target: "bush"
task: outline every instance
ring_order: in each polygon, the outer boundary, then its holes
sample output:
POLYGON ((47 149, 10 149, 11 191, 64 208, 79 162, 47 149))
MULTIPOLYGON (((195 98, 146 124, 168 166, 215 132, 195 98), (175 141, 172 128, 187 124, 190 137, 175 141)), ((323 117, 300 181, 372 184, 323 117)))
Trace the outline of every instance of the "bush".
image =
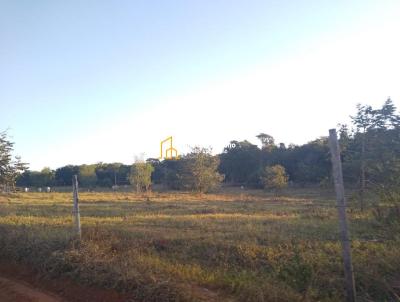
POLYGON ((283 166, 279 165, 276 165, 272 166, 266 166, 262 177, 261 178, 263 185, 265 189, 279 190, 287 186, 288 182, 288 177, 283 166))
POLYGON ((171 189, 191 190, 203 193, 211 191, 218 188, 224 178, 224 176, 218 173, 219 157, 211 155, 211 151, 205 148, 195 147, 190 153, 176 160, 169 160, 164 162, 165 168, 165 174, 164 183, 171 189))
POLYGON ((154 168, 150 163, 140 162, 139 162, 132 165, 130 179, 130 183, 135 187, 138 193, 144 189, 147 193, 151 185, 151 175, 154 170, 154 168))
POLYGON ((381 223, 386 224, 396 224, 400 223, 400 193, 396 190, 385 189, 387 190, 381 190, 380 194, 380 204, 376 205, 373 210, 373 214, 376 220, 381 223))
POLYGON ((211 151, 205 148, 195 147, 191 153, 187 155, 187 159, 188 169, 190 173, 189 181, 191 189, 202 193, 211 191, 218 187, 223 180, 224 176, 218 173, 218 167, 220 162, 218 157, 211 155, 211 151))

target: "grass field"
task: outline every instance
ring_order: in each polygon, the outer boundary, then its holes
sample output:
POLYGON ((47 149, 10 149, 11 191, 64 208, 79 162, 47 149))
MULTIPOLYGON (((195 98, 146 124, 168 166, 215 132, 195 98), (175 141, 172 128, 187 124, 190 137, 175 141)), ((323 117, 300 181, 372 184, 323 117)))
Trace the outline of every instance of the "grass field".
MULTIPOLYGON (((338 240, 338 224, 333 192, 316 189, 293 189, 276 196, 259 191, 247 191, 243 194, 234 191, 200 196, 187 193, 153 193, 150 197, 131 193, 80 193, 80 203, 83 237, 81 243, 73 239, 72 232, 72 202, 70 193, 22 193, 0 196, 0 257, 32 266, 43 275, 51 277, 66 276, 85 284, 114 289, 131 295, 134 301, 343 301, 343 275, 341 261, 341 248, 338 240)), ((362 212, 351 206, 348 212, 350 220, 355 276, 359 301, 400 301, 400 235, 398 226, 386 226, 376 222, 370 210, 362 212)))

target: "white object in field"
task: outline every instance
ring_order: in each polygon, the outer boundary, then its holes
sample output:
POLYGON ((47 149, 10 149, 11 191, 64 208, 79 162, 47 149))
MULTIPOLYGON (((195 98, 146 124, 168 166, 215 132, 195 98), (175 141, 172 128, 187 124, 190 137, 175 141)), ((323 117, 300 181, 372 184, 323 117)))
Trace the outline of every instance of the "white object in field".
POLYGON ((51 192, 51 188, 49 187, 47 187, 46 190, 47 193, 51 192))
POLYGON ((244 186, 239 187, 241 188, 242 191, 244 188, 244 186))
POLYGON ((117 185, 113 185, 112 188, 112 190, 116 191, 117 189, 118 191, 119 186, 117 185))
POLYGON ((38 192, 42 192, 42 188, 40 188, 42 187, 38 188, 38 192))
POLYGON ((24 190, 24 192, 29 192, 29 188, 25 187, 24 190))

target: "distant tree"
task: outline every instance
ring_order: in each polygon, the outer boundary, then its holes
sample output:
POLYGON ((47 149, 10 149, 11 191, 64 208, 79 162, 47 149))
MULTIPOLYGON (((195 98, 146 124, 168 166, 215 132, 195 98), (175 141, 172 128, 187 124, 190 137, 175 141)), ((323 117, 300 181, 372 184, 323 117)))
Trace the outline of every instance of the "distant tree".
POLYGON ((11 191, 15 189, 16 180, 27 168, 27 164, 22 162, 20 157, 17 156, 13 157, 12 153, 14 149, 14 143, 10 141, 6 132, 0 132, 0 189, 7 191, 11 191))
POLYGON ((331 171, 331 167, 329 159, 328 142, 326 137, 322 137, 303 145, 293 149, 293 153, 295 160, 295 168, 292 172, 293 180, 301 184, 319 183, 325 178, 330 176, 331 171))
POLYGON ((82 187, 86 187, 91 188, 95 187, 97 182, 96 169, 96 165, 92 164, 94 165, 80 165, 79 168, 79 173, 78 175, 80 184, 82 187))
POLYGON ((123 166, 122 163, 112 163, 114 164, 109 164, 108 167, 109 174, 111 174, 111 177, 113 185, 118 185, 118 176, 120 168, 123 166))
POLYGON ((277 146, 275 146, 275 142, 274 138, 270 135, 264 133, 260 133, 260 134, 256 136, 261 142, 262 146, 262 149, 265 149, 270 150, 277 146))
POLYGON ((343 171, 343 178, 345 182, 352 185, 356 184, 359 180, 360 176, 360 152, 359 147, 354 137, 354 130, 349 130, 349 127, 346 125, 340 125, 339 132, 339 144, 341 151, 341 155, 343 171))
POLYGON ((225 148, 223 153, 219 155, 220 161, 219 172, 225 175, 225 180, 233 184, 237 184, 258 185, 261 165, 260 160, 261 150, 255 145, 245 140, 246 141, 231 141, 230 146, 225 148))
POLYGON ((55 174, 55 181, 57 185, 62 186, 71 186, 72 184, 72 179, 73 175, 78 175, 79 171, 79 167, 77 166, 71 165, 67 165, 56 169, 55 174))
POLYGON ((110 187, 114 185, 126 184, 129 179, 129 175, 131 168, 130 166, 119 163, 98 163, 95 170, 97 178, 97 185, 104 187, 110 187))
POLYGON ((29 182, 30 180, 29 186, 38 187, 43 187, 47 185, 45 176, 39 171, 29 171, 29 182))
POLYGON ((17 177, 16 181, 16 185, 20 187, 28 187, 32 186, 31 183, 31 177, 32 171, 26 170, 17 177))
POLYGON ((185 181, 190 173, 189 173, 188 169, 188 165, 186 165, 186 160, 184 156, 178 159, 174 158, 175 159, 170 159, 164 160, 159 164, 161 164, 160 168, 159 173, 162 173, 162 184, 168 188, 174 190, 178 190, 189 189, 187 180, 185 181))
POLYGON ((145 161, 153 166, 154 170, 154 171, 152 174, 152 183, 156 184, 160 184, 163 182, 165 175, 165 168, 164 166, 159 159, 153 158, 149 158, 145 161))
POLYGON ((135 187, 137 192, 139 192, 143 190, 143 188, 146 192, 149 191, 151 184, 151 177, 153 170, 154 172, 154 168, 150 163, 142 162, 137 162, 132 165, 129 179, 131 184, 135 187))
POLYGON ((55 177, 55 171, 48 167, 44 167, 40 172, 43 178, 43 186, 52 186, 54 185, 55 177))
POLYGON ((302 185, 311 184, 318 184, 330 175, 330 165, 327 141, 326 137, 323 137, 300 146, 291 144, 287 147, 274 148, 270 151, 266 150, 267 149, 262 150, 262 156, 261 167, 279 165, 284 167, 289 178, 292 181, 302 185))
POLYGON ((357 136, 360 137, 361 144, 360 163, 360 200, 361 210, 364 206, 364 198, 366 182, 366 153, 367 135, 368 131, 373 127, 374 123, 374 117, 373 119, 374 112, 371 106, 364 105, 358 104, 357 107, 357 113, 355 116, 351 117, 353 122, 357 129, 357 136))
POLYGON ((400 117, 396 112, 396 108, 390 98, 378 109, 374 109, 370 106, 364 105, 357 105, 357 114, 352 117, 353 124, 356 128, 356 133, 354 134, 353 149, 355 162, 359 162, 360 188, 360 204, 362 210, 364 207, 365 192, 367 188, 367 183, 377 188, 385 185, 387 191, 388 186, 397 187, 400 174, 400 117))
POLYGON ((127 165, 123 164, 119 167, 117 174, 117 185, 128 184, 129 184, 129 177, 131 169, 131 165, 127 165))
POLYGON ((211 150, 207 149, 208 148, 195 147, 189 154, 185 156, 186 163, 189 174, 187 179, 189 183, 191 188, 201 193, 208 192, 218 187, 222 181, 224 177, 219 172, 218 174, 219 158, 211 154, 211 150))
POLYGON ((381 109, 375 110, 373 111, 374 123, 374 127, 378 129, 382 129, 386 130, 399 128, 400 126, 400 115, 396 113, 397 108, 396 107, 390 97, 389 97, 382 106, 381 109))
POLYGON ((266 166, 262 177, 262 181, 265 189, 278 190, 279 190, 287 186, 288 182, 288 178, 285 171, 284 167, 280 165, 276 165, 272 166, 266 166))

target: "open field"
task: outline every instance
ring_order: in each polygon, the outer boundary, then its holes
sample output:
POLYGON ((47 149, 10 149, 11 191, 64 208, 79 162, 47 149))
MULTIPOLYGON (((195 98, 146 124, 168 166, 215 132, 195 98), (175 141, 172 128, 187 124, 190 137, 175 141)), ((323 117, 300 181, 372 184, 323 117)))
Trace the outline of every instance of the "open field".
MULTIPOLYGON (((319 190, 294 189, 276 196, 259 191, 247 191, 243 194, 228 191, 223 194, 196 195, 187 193, 153 193, 150 197, 131 193, 80 193, 80 203, 83 238, 80 243, 72 238, 71 193, 22 193, 0 196, 0 256, 32 267, 43 276, 69 278, 81 284, 113 289, 131 297, 133 301, 343 301, 343 277, 336 208, 333 192, 319 190)), ((387 227, 376 222, 370 210, 362 213, 351 204, 349 211, 356 285, 360 301, 400 301, 400 235, 398 226, 387 227)))

